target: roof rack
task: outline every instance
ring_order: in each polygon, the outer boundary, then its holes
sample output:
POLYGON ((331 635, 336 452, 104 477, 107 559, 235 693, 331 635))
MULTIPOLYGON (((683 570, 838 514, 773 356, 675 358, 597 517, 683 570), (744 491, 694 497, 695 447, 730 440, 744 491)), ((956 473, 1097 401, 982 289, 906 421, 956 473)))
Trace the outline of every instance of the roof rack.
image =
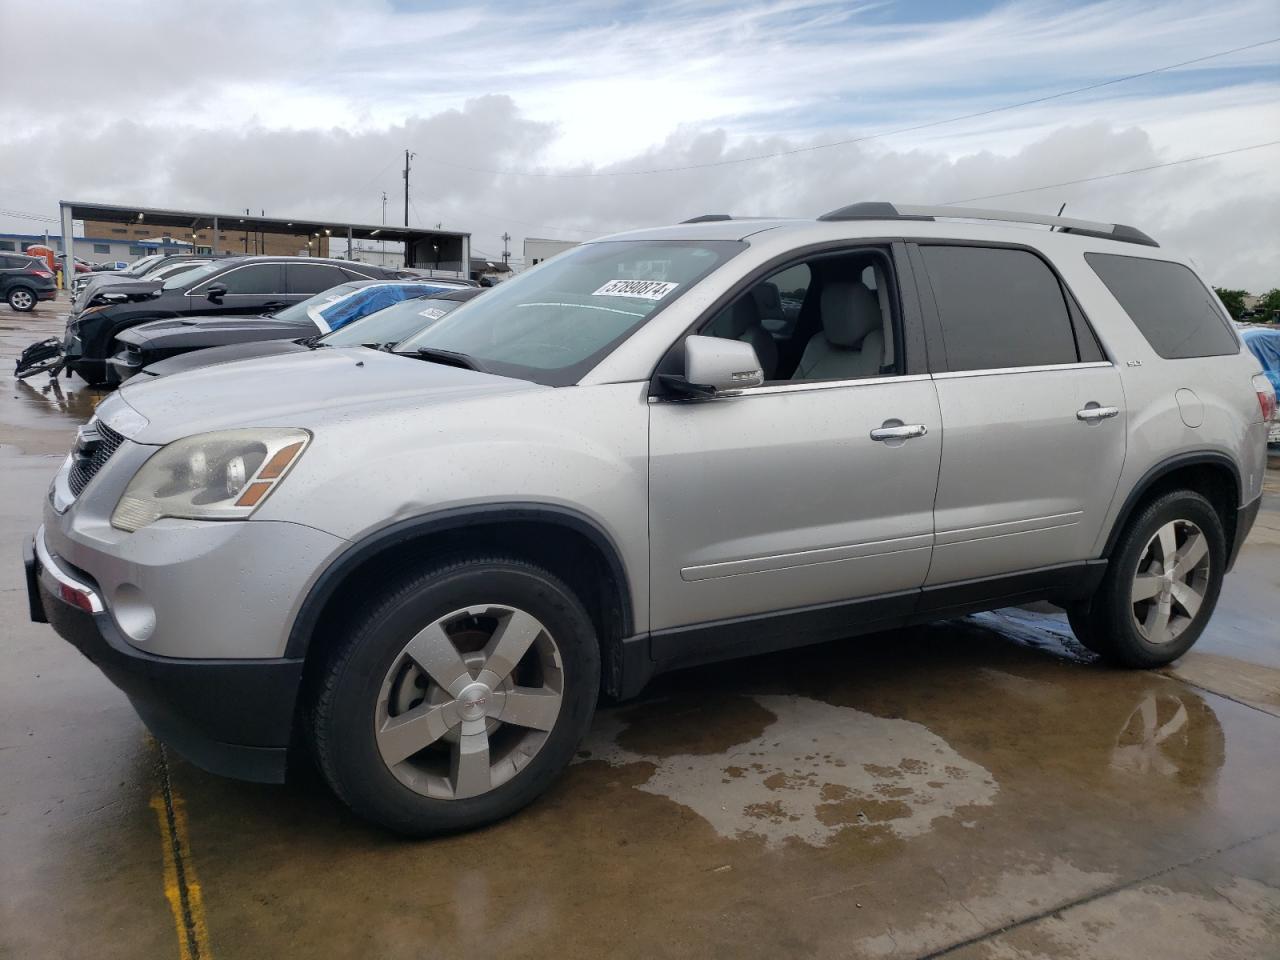
POLYGON ((1039 224, 1052 227, 1061 232, 1159 247, 1158 243, 1143 232, 1131 226, 1036 214, 986 209, 940 206, 897 205, 886 202, 860 202, 831 211, 817 218, 821 221, 880 220, 934 220, 939 218, 983 220, 1039 224))
POLYGON ((731 215, 727 214, 704 214, 680 222, 684 224, 692 224, 709 222, 728 221, 733 219, 731 215))

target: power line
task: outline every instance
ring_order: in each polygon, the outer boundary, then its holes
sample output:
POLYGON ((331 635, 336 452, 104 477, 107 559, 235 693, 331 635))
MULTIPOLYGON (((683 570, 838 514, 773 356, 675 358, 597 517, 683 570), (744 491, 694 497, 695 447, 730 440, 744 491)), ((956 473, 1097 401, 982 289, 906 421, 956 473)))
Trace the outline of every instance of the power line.
POLYGON ((11 216, 16 218, 51 223, 58 223, 57 218, 16 210, 0 208, 0 214, 11 216))
POLYGON ((1019 195, 1049 189, 1092 182, 1147 172, 1167 167, 1189 163, 1280 145, 1280 140, 1272 141, 1194 157, 1184 158, 1132 169, 1005 192, 971 197, 943 202, 943 206, 1019 195))
POLYGON ((965 120, 974 119, 1067 97, 1164 72, 1280 42, 1280 36, 1222 51, 1044 96, 994 107, 971 113, 876 133, 785 150, 708 162, 638 170, 581 172, 542 172, 471 167, 432 157, 426 158, 430 162, 472 172, 503 176, 522 176, 557 179, 573 179, 648 175, 720 167, 789 156, 860 143, 896 135, 928 129, 965 120))

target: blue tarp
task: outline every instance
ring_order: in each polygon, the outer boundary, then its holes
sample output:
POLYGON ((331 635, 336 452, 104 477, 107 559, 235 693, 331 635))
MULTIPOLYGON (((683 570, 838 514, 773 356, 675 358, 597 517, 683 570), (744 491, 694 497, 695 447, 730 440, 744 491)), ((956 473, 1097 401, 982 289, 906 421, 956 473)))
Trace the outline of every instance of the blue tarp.
POLYGON ((1249 328, 1239 332, 1248 350, 1260 361, 1264 372, 1275 388, 1280 394, 1280 329, 1272 330, 1257 328, 1249 328))
POLYGON ((456 287, 427 283, 388 283, 375 285, 358 290, 347 297, 318 311, 330 330, 336 330, 358 319, 404 300, 428 295, 442 291, 456 289, 456 287))

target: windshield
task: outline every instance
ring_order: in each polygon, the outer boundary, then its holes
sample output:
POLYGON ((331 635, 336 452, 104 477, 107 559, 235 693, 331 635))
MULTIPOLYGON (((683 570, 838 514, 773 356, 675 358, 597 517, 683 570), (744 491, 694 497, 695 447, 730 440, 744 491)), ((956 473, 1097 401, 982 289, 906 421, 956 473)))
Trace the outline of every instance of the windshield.
POLYGON ((148 280, 162 280, 197 269, 210 261, 179 261, 161 266, 149 271, 145 275, 148 280))
POLYGON ((351 282, 337 285, 299 302, 278 311, 273 315, 278 319, 282 319, 289 322, 304 323, 309 320, 314 322, 317 310, 329 304, 347 297, 363 286, 364 282, 351 282))
POLYGON ((573 384, 637 328, 746 246, 736 241, 631 241, 591 242, 568 251, 505 282, 399 345, 397 352, 436 350, 465 355, 489 372, 556 386, 573 384))
POLYGON ((153 265, 160 260, 163 259, 163 255, 148 255, 136 261, 124 270, 119 272, 133 276, 140 276, 153 265))
POLYGON ((369 345, 378 346, 394 344, 432 324, 451 311, 461 305, 461 301, 424 297, 400 302, 364 317, 324 336, 319 342, 333 346, 369 345))
POLYGON ((163 284, 163 290, 169 290, 184 287, 193 282, 203 278, 225 267, 229 261, 223 260, 221 261, 212 261, 185 271, 180 272, 167 278, 163 284))

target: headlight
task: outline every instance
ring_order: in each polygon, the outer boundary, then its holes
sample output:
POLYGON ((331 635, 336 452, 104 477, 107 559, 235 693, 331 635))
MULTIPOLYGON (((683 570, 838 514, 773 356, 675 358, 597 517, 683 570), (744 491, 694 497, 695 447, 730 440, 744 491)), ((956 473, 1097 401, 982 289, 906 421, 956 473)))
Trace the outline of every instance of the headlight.
POLYGON ((297 461, 310 440, 309 432, 298 429, 251 428, 213 432, 173 441, 145 462, 130 482, 112 514, 112 527, 133 532, 162 517, 197 519, 244 519, 251 515, 297 461))

